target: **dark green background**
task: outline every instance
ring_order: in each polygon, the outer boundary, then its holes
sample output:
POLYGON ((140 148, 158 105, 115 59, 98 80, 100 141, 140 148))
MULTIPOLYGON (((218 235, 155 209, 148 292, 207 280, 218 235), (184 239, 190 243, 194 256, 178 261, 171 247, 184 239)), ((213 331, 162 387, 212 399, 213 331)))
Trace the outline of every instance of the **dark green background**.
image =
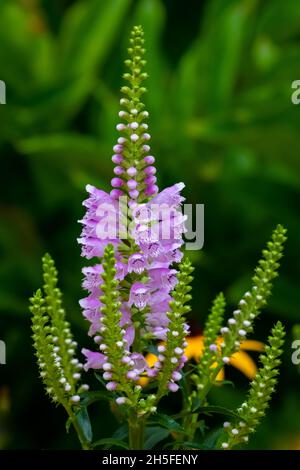
MULTIPOLYGON (((77 221, 84 214, 80 202, 86 197, 84 188, 87 182, 108 190, 112 172, 111 149, 115 141, 119 94, 128 34, 133 24, 143 24, 147 38, 149 79, 147 100, 153 141, 152 148, 157 160, 161 188, 179 181, 185 181, 187 203, 205 203, 205 248, 201 251, 189 253, 197 269, 194 284, 193 317, 195 330, 201 328, 212 299, 220 290, 224 290, 231 310, 247 287, 260 252, 275 225, 280 222, 289 229, 289 237, 286 254, 270 305, 258 322, 254 338, 264 340, 276 319, 283 320, 288 332, 279 387, 268 416, 250 444, 251 448, 300 448, 299 374, 291 361, 292 328, 299 320, 300 289, 299 284, 300 108, 291 102, 291 83, 300 77, 300 0, 215 0, 183 2, 179 0, 88 0, 84 1, 42 0, 0 0, 0 77, 7 85, 7 104, 0 107, 1 196, 0 225, 0 337, 7 343, 7 365, 0 365, 0 448, 78 448, 74 434, 65 437, 63 412, 47 401, 38 377, 32 351, 27 297, 41 284, 40 256, 47 250, 55 257, 60 273, 65 302, 75 335, 81 346, 89 347, 92 341, 86 336, 87 326, 81 316, 78 300, 84 295, 80 286, 82 261, 76 239, 80 231, 77 221)), ((213 393, 211 401, 227 407, 241 403, 248 385, 247 379, 230 368, 226 377, 236 379, 237 388, 221 387, 213 393)), ((103 404, 94 408, 96 437, 107 437, 117 425, 103 404)), ((171 409, 175 409, 180 398, 172 395, 171 409)))

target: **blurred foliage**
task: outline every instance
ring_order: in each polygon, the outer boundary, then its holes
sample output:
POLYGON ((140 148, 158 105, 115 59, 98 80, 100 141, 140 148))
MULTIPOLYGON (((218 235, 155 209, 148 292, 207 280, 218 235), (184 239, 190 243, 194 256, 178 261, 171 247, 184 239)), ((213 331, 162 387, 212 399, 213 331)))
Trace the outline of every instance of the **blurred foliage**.
MULTIPOLYGON (((81 203, 86 182, 108 189, 112 166, 110 162, 111 149, 116 137, 117 110, 128 32, 133 24, 143 24, 146 33, 148 52, 149 92, 147 97, 153 140, 153 152, 157 157, 161 186, 184 180, 188 203, 205 203, 205 250, 190 253, 196 267, 193 312, 195 333, 199 329, 212 299, 222 288, 225 292, 232 308, 244 291, 262 246, 277 223, 285 225, 289 232, 287 252, 271 305, 258 324, 256 339, 264 340, 271 324, 277 319, 282 320, 290 333, 278 393, 273 403, 273 410, 251 443, 252 448, 299 448, 300 425, 299 376, 291 361, 292 326, 299 321, 300 149, 300 108, 291 103, 291 82, 300 78, 300 4, 298 0, 190 0, 187 8, 178 0, 1 0, 0 5, 0 79, 7 83, 7 104, 0 106, 1 202, 0 250, 0 332, 7 345, 7 366, 0 366, 0 385, 11 403, 10 412, 1 423, 0 445, 12 448, 56 448, 77 447, 73 436, 64 437, 63 419, 60 410, 54 411, 43 394, 33 359, 27 299, 41 282, 40 257, 48 249, 55 258, 60 271, 70 317, 80 344, 88 347, 87 327, 81 317, 78 300, 82 296, 80 251, 75 240, 80 231, 76 221, 82 216, 81 203)), ((214 402, 223 405, 241 400, 241 392, 225 386, 214 391, 214 402)), ((115 422, 108 422, 104 407, 102 413, 106 425, 98 424, 99 438, 108 436, 115 427, 115 422)), ((167 405, 176 409, 176 398, 171 398, 167 405)), ((240 390, 245 390, 246 382, 239 376, 240 390)))

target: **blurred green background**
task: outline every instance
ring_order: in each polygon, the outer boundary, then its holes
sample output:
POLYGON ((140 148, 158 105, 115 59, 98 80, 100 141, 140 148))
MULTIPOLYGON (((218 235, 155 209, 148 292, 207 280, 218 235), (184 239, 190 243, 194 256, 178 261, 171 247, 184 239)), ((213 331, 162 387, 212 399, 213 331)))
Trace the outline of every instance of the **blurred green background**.
MULTIPOLYGON (((272 409, 248 447, 255 449, 300 449, 299 371, 291 362, 294 324, 300 323, 300 255, 299 248, 300 218, 300 107, 291 103, 291 83, 300 77, 300 0, 190 0, 184 4, 179 0, 94 0, 78 1, 56 0, 0 0, 0 77, 7 85, 7 105, 0 105, 0 151, 1 156, 0 251, 0 337, 7 343, 7 365, 0 365, 0 448, 24 449, 45 448, 78 448, 77 440, 72 433, 65 438, 64 413, 52 405, 44 395, 33 357, 27 299, 41 283, 41 256, 48 250, 56 260, 60 273, 65 302, 75 335, 81 346, 89 347, 92 343, 86 335, 87 325, 82 319, 77 300, 84 295, 80 287, 82 261, 76 239, 80 231, 77 221, 83 214, 81 202, 85 197, 85 184, 90 183, 107 190, 112 172, 111 150, 115 141, 119 94, 129 31, 133 24, 143 24, 146 35, 149 79, 147 101, 149 111, 153 153, 157 158, 161 187, 180 181, 185 181, 187 203, 205 203, 205 245, 203 251, 189 252, 196 267, 193 307, 194 327, 201 329, 212 299, 222 289, 226 294, 230 311, 249 284, 253 269, 263 246, 277 222, 285 225, 289 231, 287 250, 271 302, 258 323, 254 339, 265 340, 275 319, 283 320, 288 332, 278 392, 272 403, 272 409)), ((215 390, 211 398, 216 404, 233 407, 242 401, 248 385, 247 379, 231 368, 226 371, 227 377, 236 380, 236 388, 224 386, 215 390)), ((95 406, 97 438, 109 436, 117 425, 103 404, 95 406)), ((170 405, 176 407, 177 396, 170 405)))

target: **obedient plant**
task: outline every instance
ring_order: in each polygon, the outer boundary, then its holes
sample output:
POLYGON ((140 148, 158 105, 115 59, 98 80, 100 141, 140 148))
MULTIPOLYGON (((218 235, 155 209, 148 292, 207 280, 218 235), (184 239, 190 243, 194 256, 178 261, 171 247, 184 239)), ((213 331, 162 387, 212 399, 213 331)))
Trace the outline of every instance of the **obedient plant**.
POLYGON ((248 334, 252 332, 255 319, 265 305, 277 273, 285 239, 285 229, 279 225, 274 231, 255 272, 251 289, 245 293, 237 308, 224 326, 225 299, 222 293, 217 296, 204 328, 204 349, 199 363, 189 364, 185 355, 189 332, 187 316, 190 310, 191 286, 193 267, 182 251, 185 228, 185 217, 181 211, 183 183, 177 183, 159 192, 156 176, 155 160, 150 151, 147 120, 148 114, 142 101, 142 94, 146 91, 142 84, 147 77, 143 71, 145 50, 142 27, 133 27, 130 40, 129 59, 124 62, 130 71, 123 76, 128 83, 122 90, 120 121, 115 128, 121 133, 113 149, 114 176, 111 182, 112 189, 110 194, 87 184, 88 198, 83 202, 86 212, 81 221, 82 231, 79 241, 87 265, 83 270, 83 287, 88 294, 80 301, 84 317, 89 323, 88 335, 94 339, 94 347, 76 352, 77 344, 74 340, 62 304, 62 296, 57 284, 57 272, 52 259, 48 254, 43 258, 44 286, 31 299, 33 341, 40 373, 47 393, 55 403, 63 406, 68 414, 67 428, 72 423, 84 450, 103 446, 136 449, 149 448, 164 439, 164 444, 175 449, 229 449, 247 442, 250 434, 254 432, 265 413, 275 386, 284 334, 283 326, 278 322, 274 327, 261 359, 262 365, 251 384, 248 399, 236 410, 231 411, 209 405, 209 392, 216 383, 218 374, 240 348, 248 334), (121 426, 114 436, 99 440, 93 438, 88 408, 89 404, 101 399, 108 401, 121 426), (203 430, 203 417, 216 412, 231 416, 208 440, 203 430), (175 417, 162 414, 161 399, 171 393, 177 393, 178 401, 182 406, 175 417), (86 372, 92 368, 99 382, 99 390, 89 391, 86 372), (156 356, 154 363, 147 361, 150 352, 156 356))

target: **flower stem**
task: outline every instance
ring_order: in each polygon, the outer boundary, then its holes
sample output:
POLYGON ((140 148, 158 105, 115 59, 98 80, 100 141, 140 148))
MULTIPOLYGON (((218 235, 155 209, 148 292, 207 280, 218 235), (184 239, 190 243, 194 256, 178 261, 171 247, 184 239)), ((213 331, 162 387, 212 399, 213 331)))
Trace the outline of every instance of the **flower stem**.
POLYGON ((128 421, 129 429, 129 446, 130 450, 142 450, 144 447, 144 438, 145 422, 144 418, 142 418, 136 415, 137 414, 132 414, 129 419, 128 421))
POLYGON ((75 414, 72 410, 72 409, 66 406, 65 407, 65 408, 69 416, 73 426, 76 432, 82 448, 84 450, 92 450, 92 446, 91 445, 87 440, 84 435, 81 428, 78 424, 77 418, 75 414))

